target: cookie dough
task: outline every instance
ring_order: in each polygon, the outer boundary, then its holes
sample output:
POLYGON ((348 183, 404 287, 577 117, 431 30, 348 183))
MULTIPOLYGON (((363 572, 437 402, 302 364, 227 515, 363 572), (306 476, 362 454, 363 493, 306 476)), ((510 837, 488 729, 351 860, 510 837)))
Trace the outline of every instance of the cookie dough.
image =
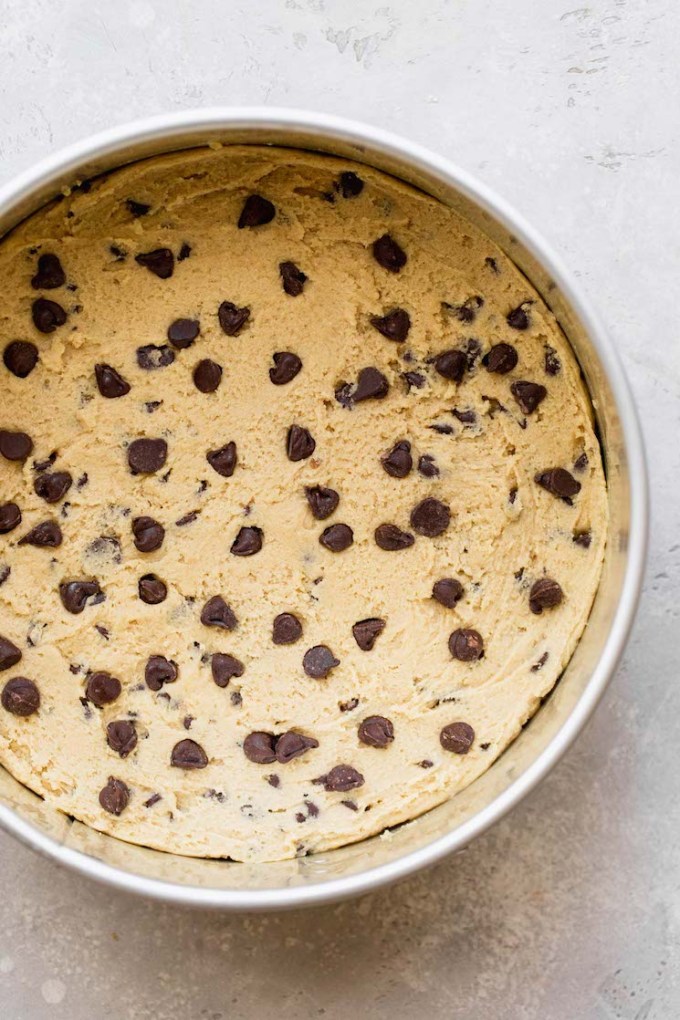
POLYGON ((17 778, 65 813, 121 839, 186 855, 272 861, 350 843, 416 816, 467 786, 497 758, 555 684, 585 627, 599 578, 607 529, 606 488, 590 403, 573 356, 554 318, 523 276, 490 240, 438 202, 370 168, 315 154, 270 148, 198 149, 138 163, 79 186, 27 220, 0 244, 0 378, 0 760, 17 778))

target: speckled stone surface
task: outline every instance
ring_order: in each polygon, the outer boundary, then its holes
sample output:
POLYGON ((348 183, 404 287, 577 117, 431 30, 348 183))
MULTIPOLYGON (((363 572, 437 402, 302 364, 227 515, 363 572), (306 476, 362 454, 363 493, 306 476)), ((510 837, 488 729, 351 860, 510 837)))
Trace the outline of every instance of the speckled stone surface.
POLYGON ((677 536, 678 423, 680 416, 680 344, 677 333, 680 131, 669 115, 680 81, 676 51, 680 14, 670 0, 601 0, 576 10, 563 0, 499 4, 486 0, 429 0, 427 16, 410 0, 377 6, 357 0, 164 1, 4 0, 0 45, 0 180, 7 178, 51 150, 100 128, 144 114, 219 103, 299 105, 355 116, 400 132, 448 155, 506 196, 558 247, 596 304, 619 346, 638 401, 650 455, 653 496, 652 548, 644 601, 627 655, 600 710, 569 756, 518 810, 461 854, 407 883, 340 906, 276 916, 223 917, 145 903, 81 881, 0 836, 0 1001, 7 1020, 195 1017, 215 1020, 262 1017, 464 1017, 611 1020, 670 1020, 680 1014, 680 856, 680 771, 676 721, 680 715, 677 663, 680 541, 677 536))

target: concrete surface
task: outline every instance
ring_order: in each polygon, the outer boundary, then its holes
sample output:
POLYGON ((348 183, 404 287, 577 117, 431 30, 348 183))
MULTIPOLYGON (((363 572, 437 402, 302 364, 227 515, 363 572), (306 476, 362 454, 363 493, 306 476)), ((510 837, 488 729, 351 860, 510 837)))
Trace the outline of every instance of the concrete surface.
POLYGON ((576 0, 387 0, 384 7, 356 0, 0 0, 0 180, 58 146, 110 124, 152 112, 219 103, 296 105, 356 116, 411 136, 451 157, 503 193, 545 233, 583 280, 620 348, 639 403, 651 459, 654 511, 651 559, 644 603, 624 664, 597 717, 564 762, 527 802, 460 856, 402 885, 342 906, 268 917, 202 915, 138 901, 79 881, 4 837, 0 839, 0 1014, 3 1020, 169 1018, 445 1017, 671 1020, 680 1016, 680 686, 677 679, 680 544, 678 507, 680 388, 680 232, 679 7, 670 0, 599 0, 575 9, 576 0))

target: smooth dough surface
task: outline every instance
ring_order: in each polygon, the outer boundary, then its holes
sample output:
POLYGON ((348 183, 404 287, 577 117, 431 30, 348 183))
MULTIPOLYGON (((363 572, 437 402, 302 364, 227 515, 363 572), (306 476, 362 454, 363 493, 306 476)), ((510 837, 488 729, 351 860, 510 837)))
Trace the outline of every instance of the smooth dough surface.
POLYGON ((0 458, 0 502, 17 502, 23 522, 0 541, 0 634, 20 647, 23 659, 0 675, 0 688, 15 675, 31 678, 41 691, 41 709, 25 719, 0 708, 0 760, 18 779, 75 818, 131 842, 189 855, 272 861, 352 842, 413 817, 450 797, 481 774, 512 740, 557 680, 583 631, 598 583, 607 529, 606 489, 590 404, 575 360, 554 318, 518 270, 491 241, 445 206, 381 173, 334 158, 274 148, 203 149, 142 162, 95 181, 31 217, 0 245, 0 347, 20 339, 37 345, 39 362, 25 379, 1 365, 0 428, 30 433, 35 448, 24 464, 0 458), (242 743, 249 732, 290 730, 314 737, 319 745, 287 764, 248 761, 242 743), (166 366, 148 371, 136 363, 140 345, 167 345, 167 326, 180 316, 200 321, 200 337, 166 366), (388 396, 344 408, 333 393, 371 365, 389 380, 388 396), (156 474, 131 475, 125 448, 137 437, 165 438, 168 464, 156 474), (414 505, 431 495, 451 507, 451 525, 436 539, 415 534, 408 520, 414 505), (52 471, 70 471, 74 483, 61 501, 49 505, 34 492, 35 464, 55 453, 52 471), (75 616, 59 600, 60 582, 96 577, 106 598, 75 616), (100 710, 84 699, 87 676, 107 670, 123 684, 120 698, 100 710), (570 505, 535 483, 535 474, 554 467, 568 469, 582 486, 570 505), (191 251, 164 280, 134 260, 137 254, 189 244, 191 251), (475 628, 484 638, 484 657, 471 663, 452 659, 447 639, 458 628, 475 628), (144 555, 134 547, 130 521, 145 514, 167 529, 161 549, 144 555), (40 253, 57 254, 70 285, 43 291, 31 287, 40 253), (233 632, 207 627, 199 619, 205 600, 221 593, 239 620, 233 632), (460 385, 437 374, 430 359, 450 347, 467 350, 470 364, 460 385), (407 310, 412 323, 406 343, 387 340, 369 321, 397 307, 407 310), (531 586, 544 575, 559 581, 564 601, 537 616, 528 608, 531 586), (30 306, 40 296, 60 303, 68 319, 47 336, 33 326, 30 306), (177 662, 179 679, 154 693, 144 682, 145 663, 155 653, 177 662), (339 508, 325 522, 313 518, 303 491, 313 485, 330 486, 340 494, 339 508), (329 646, 340 663, 325 679, 311 679, 302 668, 303 653, 319 643, 329 646), (237 229, 245 199, 255 192, 273 202, 277 215, 266 225, 237 229), (359 742, 358 725, 373 714, 391 719, 395 739, 382 749, 359 742), (139 741, 126 759, 107 746, 106 727, 113 720, 133 720, 139 741), (400 272, 389 272, 373 258, 372 243, 389 232, 409 259, 400 272), (95 381, 94 364, 112 364, 131 386, 118 400, 102 398, 95 381), (314 782, 340 763, 356 768, 365 782, 349 792, 333 792, 314 782), (406 478, 389 477, 380 459, 402 439, 410 442, 415 466, 406 478), (201 744, 208 766, 190 771, 171 766, 171 748, 186 737, 201 744), (17 544, 33 526, 48 519, 59 521, 64 541, 57 549, 17 544), (507 375, 490 373, 480 358, 501 340, 516 347, 519 364, 507 375), (111 775, 128 785, 130 802, 118 817, 103 810, 97 797, 111 775), (274 352, 297 353, 304 367, 290 383, 275 387, 268 378, 274 352), (438 739, 443 727, 461 720, 476 734, 468 754, 447 752, 438 739), (307 427, 317 443, 312 457, 292 463, 285 453, 290 425, 307 427), (533 413, 524 414, 509 388, 518 379, 543 384, 548 395, 533 413), (243 674, 221 689, 212 680, 210 656, 228 652, 244 664, 243 674), (299 617, 304 635, 290 646, 272 643, 273 618, 284 611, 299 617), (198 392, 191 373, 203 357, 223 366, 221 386, 213 393, 198 392), (233 440, 239 457, 232 477, 222 477, 207 464, 206 453, 233 440), (251 310, 238 336, 225 336, 216 314, 223 300, 251 310), (384 552, 373 533, 384 522, 416 535, 412 547, 384 552), (337 522, 353 528, 353 546, 335 554, 318 543, 323 529, 337 522), (242 526, 262 528, 264 543, 258 554, 240 558, 229 551, 242 526), (452 610, 432 599, 433 582, 446 577, 460 579, 465 594, 452 610), (150 606, 138 598, 138 578, 151 572, 167 583, 167 600, 150 606), (351 627, 370 617, 386 621, 371 652, 359 649, 351 627), (290 259, 308 276, 300 296, 284 293, 278 265, 290 259), (352 170, 365 182, 360 195, 345 198, 333 183, 352 170), (505 317, 522 304, 529 316, 528 329, 512 329, 505 317), (422 454, 433 457, 440 474, 426 478, 416 466, 422 454), (546 344, 560 363, 556 374, 545 373, 546 344), (132 215, 126 199, 151 206, 146 215, 132 215), (407 385, 403 372, 422 374, 423 386, 407 385))

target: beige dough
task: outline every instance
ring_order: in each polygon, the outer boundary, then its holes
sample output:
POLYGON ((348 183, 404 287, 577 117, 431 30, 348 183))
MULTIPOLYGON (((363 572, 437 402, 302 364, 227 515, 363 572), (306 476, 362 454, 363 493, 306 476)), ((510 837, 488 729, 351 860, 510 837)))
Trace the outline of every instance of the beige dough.
POLYGON ((0 675, 0 687, 16 675, 31 678, 41 691, 40 711, 24 719, 0 708, 0 760, 15 776, 65 813, 125 840, 188 855, 271 861, 352 842, 422 813, 468 785, 498 757, 556 682, 584 629, 600 574, 607 527, 606 489, 589 400, 570 349, 550 312, 520 273, 490 240, 439 203, 369 168, 313 154, 265 148, 203 149, 138 163, 78 189, 26 221, 0 245, 0 349, 18 338, 36 344, 40 361, 23 380, 1 367, 0 428, 30 433, 35 448, 24 464, 0 458, 0 502, 17 502, 24 520, 1 539, 0 633, 21 648, 23 659, 0 675), (478 357, 459 385, 440 376, 428 359, 449 348, 466 349, 476 339, 483 355, 501 340, 516 347, 519 363, 508 375, 491 373, 478 357), (243 739, 254 730, 280 734, 293 729, 319 744, 289 763, 256 764, 244 756, 243 739), (200 320, 200 337, 168 366, 146 371, 136 364, 139 346, 167 344, 166 330, 179 316, 200 320), (333 391, 374 365, 389 381, 388 397, 342 407, 333 391), (125 448, 137 437, 165 438, 168 464, 155 474, 131 475, 125 448), (431 495, 451 507, 451 524, 439 538, 419 536, 408 523, 412 507, 431 495), (50 506, 34 492, 35 464, 56 451, 53 471, 70 471, 74 483, 62 500, 50 506), (95 577, 107 598, 73 616, 59 600, 60 582, 95 577), (120 698, 100 710, 83 700, 88 674, 106 670, 123 684, 120 698), (535 483, 535 474, 553 467, 567 468, 583 487, 570 505, 535 483), (143 555, 134 547, 130 521, 145 514, 167 529, 161 550, 143 555), (31 285, 39 254, 56 253, 71 287, 37 291, 31 285), (448 636, 459 627, 478 630, 486 651, 479 661, 459 662, 449 653, 448 636), (177 256, 185 242, 192 250, 164 280, 135 261, 135 255, 167 246, 177 256), (205 600, 221 593, 239 620, 233 632, 207 627, 199 619, 205 600), (397 307, 407 310, 413 323, 405 343, 387 340, 369 321, 397 307), (264 226, 236 228, 245 199, 254 192, 274 202, 276 216, 264 226), (31 305, 40 296, 60 303, 68 319, 47 336, 33 327, 31 305), (313 518, 303 490, 310 485, 332 486, 340 495, 339 507, 325 522, 313 518), (155 653, 177 662, 179 678, 156 693, 145 685, 145 663, 155 653), (325 679, 311 679, 302 668, 303 653, 319 643, 329 646, 340 663, 325 679), (382 749, 358 741, 359 723, 374 714, 391 719, 395 739, 382 749), (372 255, 372 243, 388 232, 409 257, 401 272, 387 272, 372 255), (95 363, 114 365, 132 388, 119 399, 102 398, 94 379, 95 363), (553 577, 565 593, 561 604, 534 615, 528 597, 535 580, 553 577), (107 745, 106 726, 113 720, 133 720, 138 746, 124 759, 107 745), (380 460, 400 440, 410 441, 415 466, 407 478, 389 477, 380 460), (64 542, 56 549, 17 544, 32 527, 50 518, 59 522, 64 542), (286 434, 293 423, 309 429, 317 444, 313 456, 293 463, 286 456, 286 434), (363 786, 339 793, 313 782, 339 764, 350 765, 363 776, 363 786), (186 737, 201 744, 208 766, 190 771, 171 766, 172 747, 186 737), (297 353, 304 367, 290 383, 275 387, 268 378, 274 352, 297 353), (462 720, 475 730, 468 754, 451 753, 439 743, 442 727, 462 720), (130 802, 118 817, 103 810, 98 798, 110 775, 127 784, 130 802), (238 657, 245 669, 223 689, 212 681, 210 656, 218 651, 238 657), (374 542, 375 528, 389 522, 416 536, 411 548, 386 552, 374 542), (520 379, 543 384, 548 395, 533 413, 524 414, 509 387, 520 379), (290 646, 272 643, 273 618, 284 611, 299 617, 304 635, 290 646), (213 393, 198 392, 191 373, 203 357, 223 366, 221 386, 213 393), (239 460, 232 476, 223 478, 208 464, 205 453, 233 440, 239 460), (216 313, 223 300, 252 310, 237 336, 225 336, 216 313), (353 528, 354 545, 335 554, 318 543, 323 529, 337 522, 353 528), (264 543, 258 554, 240 558, 229 551, 242 526, 262 528, 264 543), (151 572, 167 583, 167 600, 150 606, 138 598, 138 578, 151 572), (359 649, 351 627, 369 617, 386 621, 371 652, 359 649), (453 609, 431 598, 435 580, 458 578, 465 594, 453 609), (291 259, 308 277, 298 297, 284 293, 278 264, 291 259), (334 187, 340 173, 354 170, 365 183, 360 195, 346 198, 334 187), (512 329, 505 317, 523 304, 530 328, 512 329), (416 467, 422 454, 433 457, 440 475, 425 478, 416 467), (546 344, 562 364, 557 375, 545 373, 546 344), (406 370, 426 377, 421 388, 406 385, 406 370), (126 204, 128 198, 152 208, 135 217, 126 204), (450 411, 475 411, 467 424, 450 411), (455 311, 467 301, 475 318, 455 311), (589 530, 589 547, 573 539, 589 530))

